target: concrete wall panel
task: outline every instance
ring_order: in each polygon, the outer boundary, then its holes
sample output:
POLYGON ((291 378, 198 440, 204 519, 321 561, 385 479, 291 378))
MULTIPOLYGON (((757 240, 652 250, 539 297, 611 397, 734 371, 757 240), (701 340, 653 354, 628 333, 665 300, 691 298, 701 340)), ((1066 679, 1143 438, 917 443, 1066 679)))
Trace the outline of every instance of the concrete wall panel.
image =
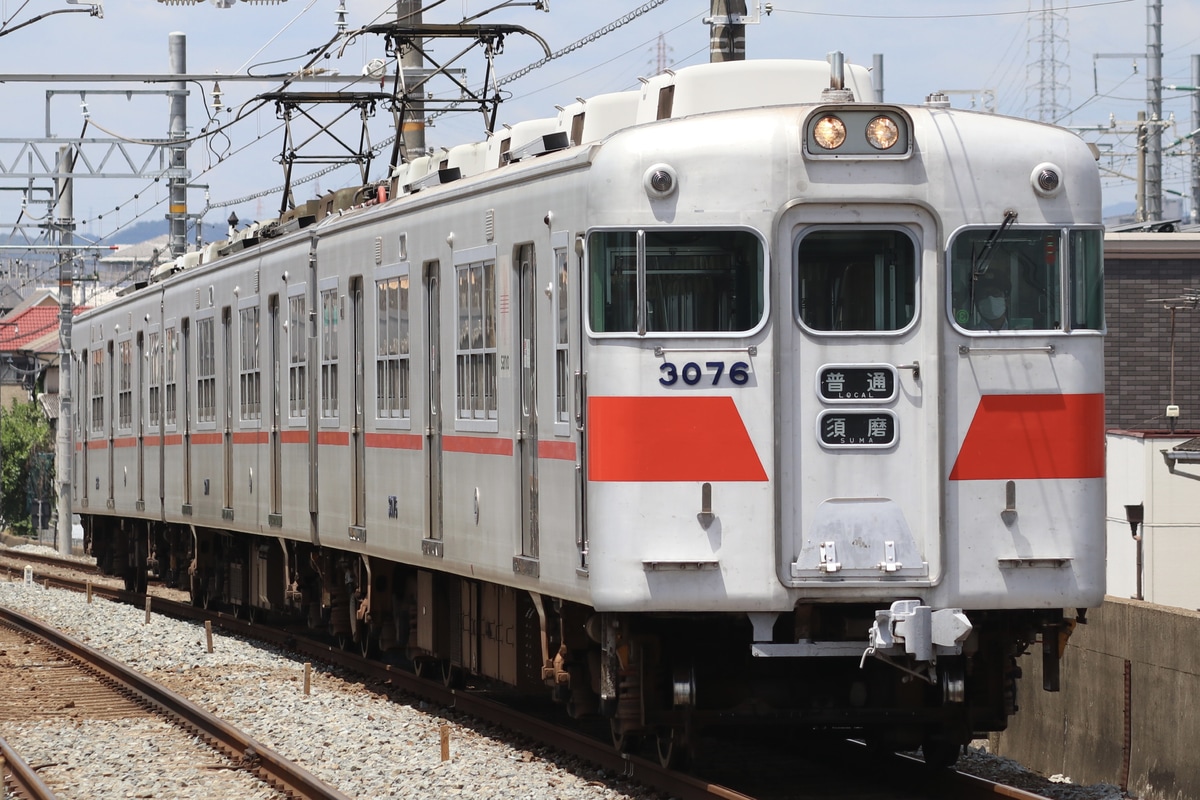
POLYGON ((1019 696, 1020 710, 1005 732, 991 736, 991 749, 1045 775, 1064 774, 1078 784, 1108 783, 1122 787, 1143 800, 1177 800, 1200 797, 1200 613, 1112 597, 1089 614, 1088 624, 1076 627, 1062 664, 1063 692, 1043 692, 1040 646, 1019 661, 1024 673, 1019 696), (1131 733, 1128 754, 1125 749, 1126 700, 1125 663, 1129 663, 1128 719, 1131 733))

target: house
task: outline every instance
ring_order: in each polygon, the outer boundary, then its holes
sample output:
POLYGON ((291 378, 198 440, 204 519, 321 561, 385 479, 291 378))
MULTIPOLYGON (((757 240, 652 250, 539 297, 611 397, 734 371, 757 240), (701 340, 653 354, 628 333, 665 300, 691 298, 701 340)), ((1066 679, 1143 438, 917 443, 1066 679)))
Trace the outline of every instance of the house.
MULTIPOLYGON (((61 308, 57 292, 51 289, 39 289, 0 319, 0 405, 6 409, 16 402, 34 401, 39 379, 47 369, 53 366, 56 373, 60 347, 59 330, 61 308)), ((52 381, 57 394, 57 377, 52 381)))
POLYGON ((1183 608, 1200 610, 1200 587, 1188 568, 1200 551, 1200 405, 1200 230, 1150 233, 1109 232, 1105 238, 1106 321, 1107 327, 1105 364, 1108 594, 1183 608))

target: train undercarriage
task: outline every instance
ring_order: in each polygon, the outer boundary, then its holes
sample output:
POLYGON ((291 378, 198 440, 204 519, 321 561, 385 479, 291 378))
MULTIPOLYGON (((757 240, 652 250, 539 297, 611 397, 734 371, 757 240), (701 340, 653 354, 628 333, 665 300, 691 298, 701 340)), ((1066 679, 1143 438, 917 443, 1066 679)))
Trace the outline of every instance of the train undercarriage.
MULTIPOLYGON (((453 685, 468 678, 498 682, 526 693, 549 691, 572 718, 604 717, 609 721, 614 745, 624 751, 652 751, 663 764, 683 764, 695 755, 702 732, 717 727, 751 724, 863 737, 870 745, 889 751, 923 748, 928 764, 953 764, 963 744, 983 732, 1003 729, 1017 708, 1018 656, 1041 640, 1048 689, 1056 691, 1058 657, 1071 625, 1056 611, 995 611, 972 614, 973 632, 961 655, 938 658, 933 680, 874 657, 753 657, 753 627, 745 615, 599 613, 589 607, 504 586, 304 543, 195 527, 98 516, 85 518, 86 545, 105 573, 124 577, 127 590, 144 593, 149 578, 190 592, 193 605, 220 608, 251 619, 303 624, 345 648, 383 657, 453 685)), ((776 618, 774 641, 864 642, 876 611, 874 604, 842 605, 807 604, 776 618)))

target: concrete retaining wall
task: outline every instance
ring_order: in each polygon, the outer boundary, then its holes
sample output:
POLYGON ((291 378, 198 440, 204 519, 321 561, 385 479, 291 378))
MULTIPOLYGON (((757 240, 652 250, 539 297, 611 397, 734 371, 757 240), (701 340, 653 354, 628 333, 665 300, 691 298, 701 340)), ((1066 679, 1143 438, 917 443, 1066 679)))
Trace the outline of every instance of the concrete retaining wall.
POLYGON ((1064 774, 1078 784, 1109 783, 1126 789, 1131 796, 1149 800, 1186 800, 1200 797, 1200 613, 1108 596, 1103 606, 1088 613, 1088 624, 1076 627, 1062 662, 1062 692, 1043 692, 1040 643, 1019 661, 1023 671, 1018 697, 1019 709, 1008 730, 991 736, 991 749, 1045 775, 1064 774))

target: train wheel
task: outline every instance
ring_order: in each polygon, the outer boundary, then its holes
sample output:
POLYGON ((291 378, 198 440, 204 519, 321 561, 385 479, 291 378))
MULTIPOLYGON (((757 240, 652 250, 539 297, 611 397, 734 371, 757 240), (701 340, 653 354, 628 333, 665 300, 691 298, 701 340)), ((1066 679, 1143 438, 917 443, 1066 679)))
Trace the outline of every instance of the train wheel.
POLYGON ((358 642, 361 655, 365 658, 370 658, 375 654, 376 650, 375 644, 373 638, 369 632, 364 629, 360 635, 358 642))
POLYGON ((211 604, 211 598, 208 591, 206 582, 196 575, 190 575, 189 592, 192 606, 196 608, 201 608, 208 609, 211 604))
POLYGON ((927 733, 924 738, 921 749, 925 764, 928 768, 941 770, 952 767, 957 763, 961 750, 961 744, 953 737, 945 733, 927 733))
MULTIPOLYGON (((412 660, 413 670, 418 677, 429 680, 434 678, 436 660, 425 657, 418 656, 412 660)), ((437 671, 439 678, 441 671, 437 671)))
POLYGON ((636 734, 623 730, 620 721, 613 717, 610 721, 610 727, 613 745, 618 752, 628 754, 633 754, 640 750, 643 743, 643 739, 641 734, 636 734))
POLYGON ((692 744, 688 729, 684 727, 673 726, 659 731, 656 736, 656 749, 660 765, 665 768, 674 769, 686 769, 692 762, 692 744))
POLYGON ((464 676, 462 670, 453 664, 448 660, 442 660, 441 665, 442 682, 445 687, 450 688, 461 688, 464 683, 464 676))

